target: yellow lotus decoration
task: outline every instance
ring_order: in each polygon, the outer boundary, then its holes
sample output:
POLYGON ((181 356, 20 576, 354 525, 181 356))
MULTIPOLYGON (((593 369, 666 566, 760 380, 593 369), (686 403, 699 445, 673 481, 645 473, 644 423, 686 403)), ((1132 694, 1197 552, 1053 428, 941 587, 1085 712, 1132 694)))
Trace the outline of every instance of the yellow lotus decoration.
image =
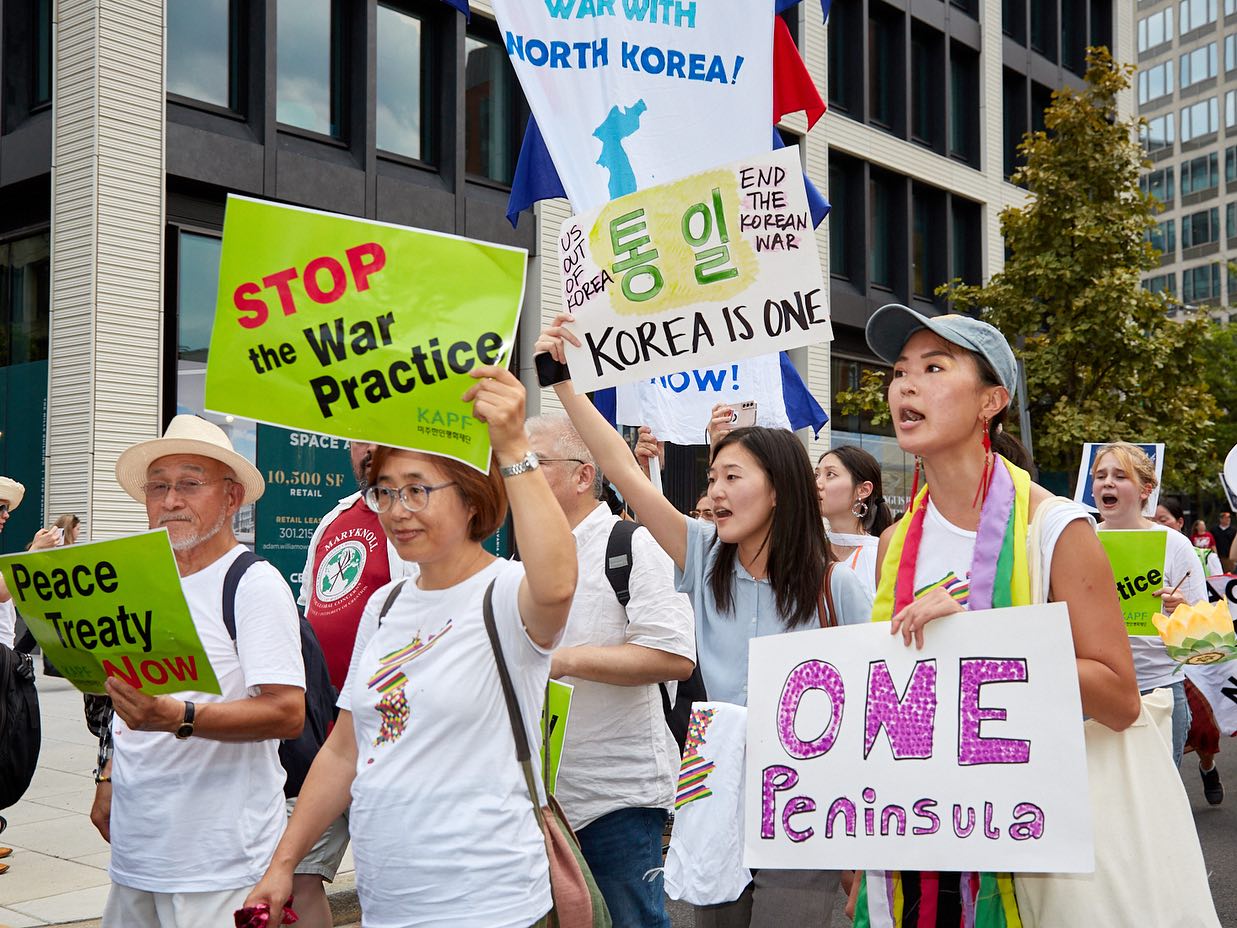
POLYGON ((1234 623, 1226 603, 1222 601, 1214 603, 1201 601, 1192 605, 1184 604, 1176 608, 1171 616, 1156 614, 1151 618, 1166 647, 1168 654, 1179 664, 1211 664, 1237 659, 1237 635, 1234 630, 1234 623))

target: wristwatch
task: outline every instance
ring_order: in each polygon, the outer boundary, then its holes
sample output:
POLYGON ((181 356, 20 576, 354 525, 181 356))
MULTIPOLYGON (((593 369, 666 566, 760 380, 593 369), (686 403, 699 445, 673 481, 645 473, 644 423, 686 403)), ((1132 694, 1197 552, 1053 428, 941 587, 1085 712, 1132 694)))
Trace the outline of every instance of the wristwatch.
POLYGON ((187 700, 183 703, 185 705, 183 723, 175 730, 175 737, 179 740, 186 740, 193 734, 194 728, 195 707, 193 702, 187 700))
POLYGON ((521 461, 515 464, 507 466, 500 466, 499 470, 501 475, 508 478, 516 476, 537 469, 540 463, 536 453, 530 450, 525 455, 521 461))

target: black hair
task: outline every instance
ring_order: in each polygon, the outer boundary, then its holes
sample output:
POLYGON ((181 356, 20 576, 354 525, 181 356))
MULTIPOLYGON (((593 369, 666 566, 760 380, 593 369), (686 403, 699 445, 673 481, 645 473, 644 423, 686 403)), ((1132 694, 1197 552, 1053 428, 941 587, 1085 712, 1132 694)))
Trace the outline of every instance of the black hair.
POLYGON ((1163 506, 1175 520, 1184 520, 1184 510, 1182 506, 1176 499, 1169 497, 1161 497, 1158 501, 1158 505, 1163 506))
MULTIPOLYGON (((827 564, 834 559, 819 516, 818 496, 810 458, 800 440, 791 431, 761 427, 743 427, 731 431, 716 442, 712 449, 710 463, 714 462, 723 448, 737 444, 753 455, 768 479, 776 497, 769 534, 765 541, 768 548, 768 578, 784 626, 789 629, 817 621, 817 611, 827 564)), ((707 580, 720 613, 733 613, 737 545, 716 539, 718 553, 707 580)))
MULTIPOLYGON (((1012 463, 1035 476, 1035 465, 1030 453, 1020 441, 1005 430, 1004 426, 1008 416, 1008 405, 989 420, 988 427, 992 450, 1012 463)), ((989 359, 965 348, 975 360, 981 381, 987 387, 1004 386, 989 359)))
POLYGON ((842 466, 850 475, 855 484, 870 482, 873 488, 867 500, 867 512, 860 520, 866 534, 878 536, 893 522, 892 513, 883 496, 882 473, 879 463, 874 456, 858 447, 850 445, 841 445, 822 454, 820 460, 829 455, 837 457, 842 466))

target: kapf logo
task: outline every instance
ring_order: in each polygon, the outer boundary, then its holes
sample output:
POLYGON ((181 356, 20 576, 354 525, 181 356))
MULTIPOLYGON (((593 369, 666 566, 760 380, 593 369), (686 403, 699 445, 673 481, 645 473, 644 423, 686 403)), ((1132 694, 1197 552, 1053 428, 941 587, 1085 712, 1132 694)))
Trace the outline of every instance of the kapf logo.
POLYGON ((315 581, 316 595, 321 602, 328 603, 336 601, 354 589, 359 581, 366 561, 366 548, 360 541, 350 540, 339 544, 323 561, 319 568, 315 581))

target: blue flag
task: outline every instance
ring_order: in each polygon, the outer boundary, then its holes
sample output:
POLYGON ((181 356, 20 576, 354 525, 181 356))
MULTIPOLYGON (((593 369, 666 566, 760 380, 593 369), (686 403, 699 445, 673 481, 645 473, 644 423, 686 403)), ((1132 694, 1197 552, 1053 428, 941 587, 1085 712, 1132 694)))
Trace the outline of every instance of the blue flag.
POLYGON ((469 0, 443 0, 449 5, 458 10, 465 15, 466 20, 470 20, 470 13, 469 0))

